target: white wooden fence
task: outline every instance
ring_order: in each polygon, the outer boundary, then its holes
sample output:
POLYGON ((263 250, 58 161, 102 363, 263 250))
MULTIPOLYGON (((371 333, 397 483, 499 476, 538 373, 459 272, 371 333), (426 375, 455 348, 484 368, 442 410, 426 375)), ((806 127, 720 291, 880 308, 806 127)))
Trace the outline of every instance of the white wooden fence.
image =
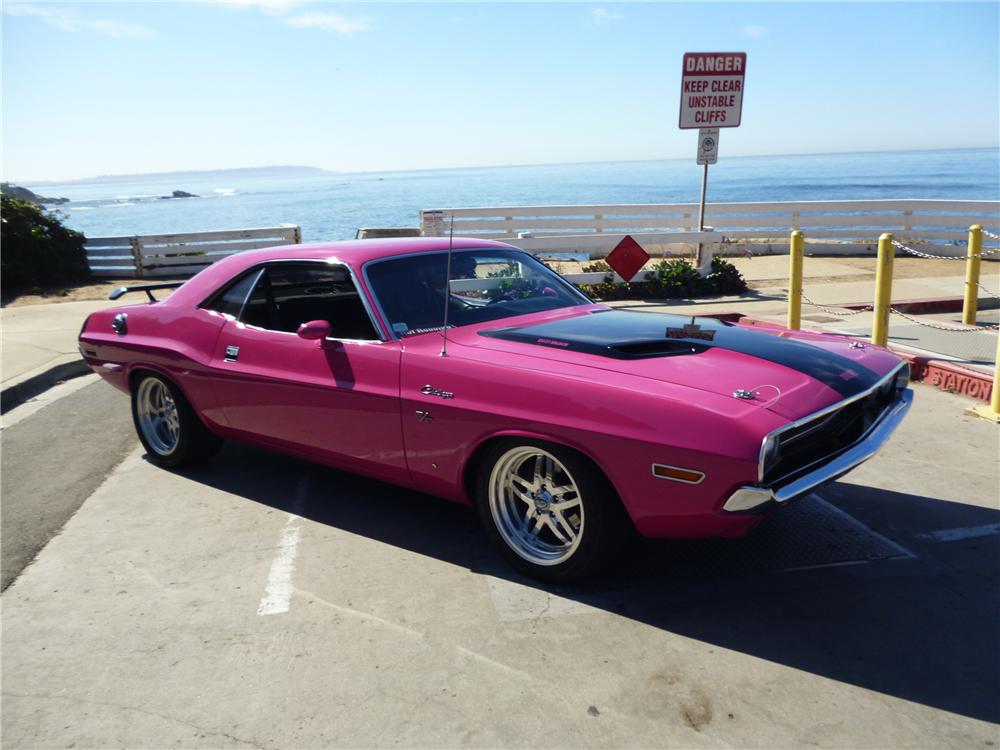
POLYGON ((299 226, 283 225, 278 227, 169 234, 87 238, 85 247, 91 272, 96 277, 136 277, 189 276, 223 257, 246 250, 301 243, 301 231, 299 226))
MULTIPOLYGON (((978 223, 993 232, 1000 232, 1000 202, 904 199, 898 200, 781 202, 765 203, 713 203, 707 205, 705 224, 724 237, 721 242, 756 252, 787 253, 788 233, 799 228, 806 234, 809 252, 855 254, 875 251, 878 235, 891 231, 896 238, 914 247, 923 245, 936 254, 963 254, 969 226, 978 223)), ((690 238, 677 233, 697 231, 698 204, 650 204, 494 207, 430 209, 420 211, 421 230, 427 236, 444 236, 449 230, 454 216, 454 235, 510 240, 531 252, 558 251, 586 252, 595 257, 606 255, 625 234, 631 234, 652 254, 690 249, 690 238)))

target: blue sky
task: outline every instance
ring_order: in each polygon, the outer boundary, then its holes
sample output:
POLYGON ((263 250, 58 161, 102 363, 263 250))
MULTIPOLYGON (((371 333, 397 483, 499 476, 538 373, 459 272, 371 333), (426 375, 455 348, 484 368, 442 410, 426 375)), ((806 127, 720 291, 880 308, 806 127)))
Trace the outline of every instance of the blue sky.
POLYGON ((360 171, 488 165, 694 157, 696 133, 677 129, 681 58, 684 51, 746 51, 749 56, 742 126, 720 134, 720 156, 873 150, 998 146, 1000 119, 997 3, 550 3, 479 4, 254 2, 15 3, 2 0, 3 178, 27 181, 123 173, 291 164, 360 171))

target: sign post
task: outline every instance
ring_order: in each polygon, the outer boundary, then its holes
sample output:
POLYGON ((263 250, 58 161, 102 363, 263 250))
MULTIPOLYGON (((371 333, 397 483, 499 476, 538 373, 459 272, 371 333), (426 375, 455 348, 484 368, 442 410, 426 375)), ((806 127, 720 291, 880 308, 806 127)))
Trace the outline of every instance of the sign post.
POLYGON ((717 162, 719 141, 719 128, 714 128, 699 128, 698 150, 696 159, 697 163, 704 166, 700 200, 699 221, 699 231, 704 231, 704 217, 706 197, 708 166, 717 162))
POLYGON ((707 185, 708 165, 717 162, 719 128, 740 126, 746 65, 746 53, 740 52, 722 53, 685 53, 683 57, 679 129, 699 129, 699 143, 697 163, 704 165, 699 218, 699 231, 704 231, 704 213, 707 185))

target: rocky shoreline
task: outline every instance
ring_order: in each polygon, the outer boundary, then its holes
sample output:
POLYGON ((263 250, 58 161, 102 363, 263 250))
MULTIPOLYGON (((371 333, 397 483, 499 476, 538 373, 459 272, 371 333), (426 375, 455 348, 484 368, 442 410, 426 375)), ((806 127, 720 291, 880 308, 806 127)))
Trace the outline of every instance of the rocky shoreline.
MULTIPOLYGON (((0 192, 16 199, 24 200, 39 206, 52 205, 60 205, 69 203, 70 199, 63 197, 48 197, 40 195, 24 187, 5 182, 0 184, 0 192)), ((188 198, 196 198, 200 196, 182 190, 175 190, 169 195, 158 196, 160 200, 164 200, 188 198)))
POLYGON ((68 198, 60 197, 49 197, 41 196, 26 188, 8 183, 0 183, 0 192, 8 195, 13 198, 25 200, 37 205, 45 205, 49 204, 60 205, 70 202, 68 198))

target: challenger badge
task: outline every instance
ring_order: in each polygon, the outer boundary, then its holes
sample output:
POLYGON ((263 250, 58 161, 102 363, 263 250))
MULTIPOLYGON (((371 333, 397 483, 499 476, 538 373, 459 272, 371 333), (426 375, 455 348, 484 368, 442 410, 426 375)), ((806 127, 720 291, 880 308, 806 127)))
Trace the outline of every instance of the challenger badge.
POLYGON ((713 340, 715 332, 710 330, 704 330, 697 324, 692 319, 691 323, 686 324, 682 327, 678 328, 666 328, 666 337, 674 339, 692 339, 713 340))

